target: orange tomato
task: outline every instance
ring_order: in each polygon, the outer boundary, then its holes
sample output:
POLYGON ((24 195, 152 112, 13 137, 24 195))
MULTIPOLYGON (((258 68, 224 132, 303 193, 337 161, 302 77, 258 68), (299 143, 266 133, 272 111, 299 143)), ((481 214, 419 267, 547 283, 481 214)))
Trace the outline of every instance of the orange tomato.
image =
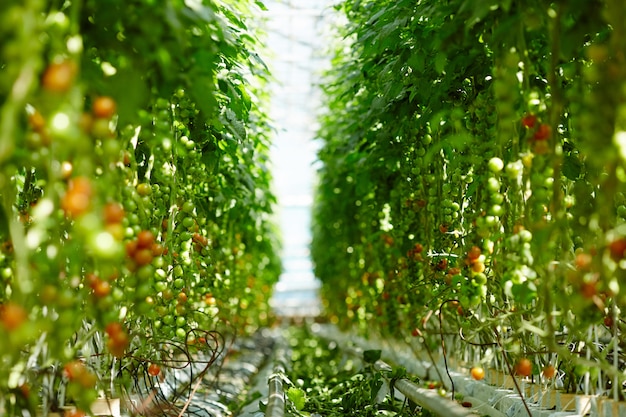
POLYGON ((521 358, 517 363, 515 367, 515 374, 518 375, 526 377, 531 375, 532 373, 532 362, 527 358, 521 358))
POLYGON ((0 305, 0 322, 4 328, 10 331, 14 330, 20 327, 27 319, 28 314, 24 308, 20 305, 14 302, 9 302, 3 305, 0 305))
POLYGON ((110 97, 106 96, 100 96, 95 99, 92 106, 92 111, 95 117, 100 118, 110 119, 116 112, 116 103, 114 99, 110 97))
POLYGON ((483 368, 478 366, 476 366, 471 368, 470 373, 473 379, 477 380, 481 380, 484 379, 485 375, 485 372, 483 368))
POLYGON ((550 364, 548 364, 543 368, 542 373, 545 378, 550 379, 554 377, 556 373, 556 370, 554 366, 550 364))
POLYGON ((60 93, 68 91, 73 84, 77 72, 77 68, 75 63, 71 61, 64 61, 50 64, 45 70, 42 77, 42 85, 44 89, 51 92, 60 93))
POLYGON ((154 363, 151 363, 148 367, 147 371, 150 376, 157 376, 161 373, 161 369, 160 366, 154 363))
POLYGON ((476 260, 480 257, 481 253, 481 249, 477 246, 473 246, 468 252, 467 257, 470 262, 472 262, 476 260))
POLYGON ((121 223, 125 216, 125 213, 123 208, 120 204, 115 202, 111 202, 106 204, 103 211, 105 223, 110 224, 116 224, 121 223))
POLYGON ((138 249, 134 254, 133 259, 136 265, 139 266, 143 266, 148 265, 152 262, 153 258, 153 254, 151 249, 138 249))
POLYGON ((61 201, 61 205, 66 214, 72 217, 76 217, 82 215, 88 210, 91 203, 92 189, 90 180, 84 177, 77 177, 69 181, 68 189, 61 201))

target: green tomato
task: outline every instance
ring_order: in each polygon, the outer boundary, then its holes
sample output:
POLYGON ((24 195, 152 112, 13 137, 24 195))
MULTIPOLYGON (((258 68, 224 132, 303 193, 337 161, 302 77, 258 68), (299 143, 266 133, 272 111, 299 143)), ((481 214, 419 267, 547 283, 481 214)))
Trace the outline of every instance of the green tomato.
POLYGON ((194 212, 195 206, 191 201, 186 201, 183 205, 182 207, 182 211, 189 214, 194 212))
POLYGON ((154 276, 157 281, 165 281, 167 278, 167 273, 161 268, 159 268, 155 270, 154 276))
POLYGON ((184 271, 181 265, 178 265, 174 267, 173 272, 174 277, 179 278, 183 276, 184 272, 184 271))
POLYGON ((185 217, 183 220, 183 226, 188 229, 190 229, 194 227, 196 223, 193 217, 185 217))
POLYGON ((492 157, 488 162, 488 167, 491 172, 495 173, 500 172, 504 167, 504 165, 503 160, 497 157, 492 157))
POLYGON ((490 177, 487 182, 487 188, 488 190, 491 194, 499 192, 500 188, 500 183, 496 178, 492 177, 490 177))
POLYGON ((490 214, 492 214, 494 216, 501 216, 503 215, 505 211, 503 207, 502 206, 498 204, 494 204, 494 205, 490 207, 490 214))
POLYGON ((109 260, 116 258, 122 253, 122 248, 118 241, 107 231, 102 231, 90 234, 89 241, 89 245, 94 254, 97 258, 109 260))

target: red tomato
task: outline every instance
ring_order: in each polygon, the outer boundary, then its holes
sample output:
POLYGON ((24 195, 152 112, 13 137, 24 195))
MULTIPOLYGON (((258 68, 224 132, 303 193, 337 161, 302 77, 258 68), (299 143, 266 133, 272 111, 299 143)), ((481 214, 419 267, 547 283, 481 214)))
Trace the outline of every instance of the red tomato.
POLYGON ((151 250, 154 257, 157 257, 163 255, 165 251, 165 248, 160 244, 155 242, 151 246, 151 250))
POLYGON ((536 132, 534 134, 533 138, 538 141, 547 140, 551 135, 551 129, 549 125, 545 124, 540 124, 536 132))
POLYGON ((160 366, 154 363, 151 363, 148 367, 147 373, 152 376, 157 376, 161 373, 161 369, 160 366))
POLYGON ((442 259, 437 263, 436 268, 441 271, 443 271, 447 269, 448 265, 448 260, 444 258, 445 259, 442 259))
POLYGON ((614 240, 609 244, 609 248, 610 254, 612 259, 617 262, 623 259, 625 255, 626 251, 626 238, 622 237, 614 240))
POLYGON ((536 125, 537 120, 537 116, 536 116, 532 114, 526 114, 522 119, 522 126, 526 128, 531 129, 536 125))
POLYGON ((584 270, 588 270, 590 267, 592 263, 593 258, 592 257, 589 253, 581 252, 576 254, 575 261, 575 265, 577 269, 584 270))

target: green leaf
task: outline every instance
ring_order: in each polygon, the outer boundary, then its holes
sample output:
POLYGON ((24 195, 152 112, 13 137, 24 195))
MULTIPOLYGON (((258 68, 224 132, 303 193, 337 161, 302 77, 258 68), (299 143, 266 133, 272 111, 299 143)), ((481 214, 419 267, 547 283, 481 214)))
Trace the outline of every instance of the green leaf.
POLYGON ((268 11, 268 9, 263 2, 259 0, 255 0, 254 2, 260 9, 264 11, 268 11))
POLYGON ((575 180, 579 178, 581 174, 582 170, 582 164, 579 159, 579 158, 574 155, 570 154, 566 154, 564 158, 563 166, 562 170, 565 177, 571 180, 575 180))
POLYGON ((287 391, 287 397, 293 404, 295 408, 299 411, 303 410, 305 406, 306 402, 306 397, 305 393, 302 389, 294 387, 290 387, 287 391))
POLYGON ((363 353, 363 358, 366 363, 374 363, 377 361, 381 358, 381 350, 365 350, 363 353))
POLYGON ((370 391, 370 403, 373 404, 375 403, 378 393, 383 385, 383 382, 381 377, 379 373, 377 373, 372 376, 372 378, 369 383, 370 391))
POLYGON ((435 58, 434 65, 435 63, 435 70, 440 74, 445 72, 445 68, 447 63, 447 58, 446 54, 440 51, 441 52, 438 52, 435 58))

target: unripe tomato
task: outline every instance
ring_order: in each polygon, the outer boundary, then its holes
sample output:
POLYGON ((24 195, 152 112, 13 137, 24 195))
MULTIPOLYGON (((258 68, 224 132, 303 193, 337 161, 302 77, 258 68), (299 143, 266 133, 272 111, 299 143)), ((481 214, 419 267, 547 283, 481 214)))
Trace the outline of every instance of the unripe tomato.
POLYGON ((150 185, 150 184, 145 183, 141 183, 137 185, 136 189, 138 194, 143 197, 148 196, 152 193, 152 189, 150 185))
POLYGON ((478 274, 484 272, 485 270, 485 264, 482 262, 480 261, 476 261, 472 263, 471 268, 473 272, 478 274))
POLYGON ((503 160, 497 157, 492 157, 488 162, 488 167, 491 172, 495 173, 500 172, 504 167, 504 165, 503 160))

